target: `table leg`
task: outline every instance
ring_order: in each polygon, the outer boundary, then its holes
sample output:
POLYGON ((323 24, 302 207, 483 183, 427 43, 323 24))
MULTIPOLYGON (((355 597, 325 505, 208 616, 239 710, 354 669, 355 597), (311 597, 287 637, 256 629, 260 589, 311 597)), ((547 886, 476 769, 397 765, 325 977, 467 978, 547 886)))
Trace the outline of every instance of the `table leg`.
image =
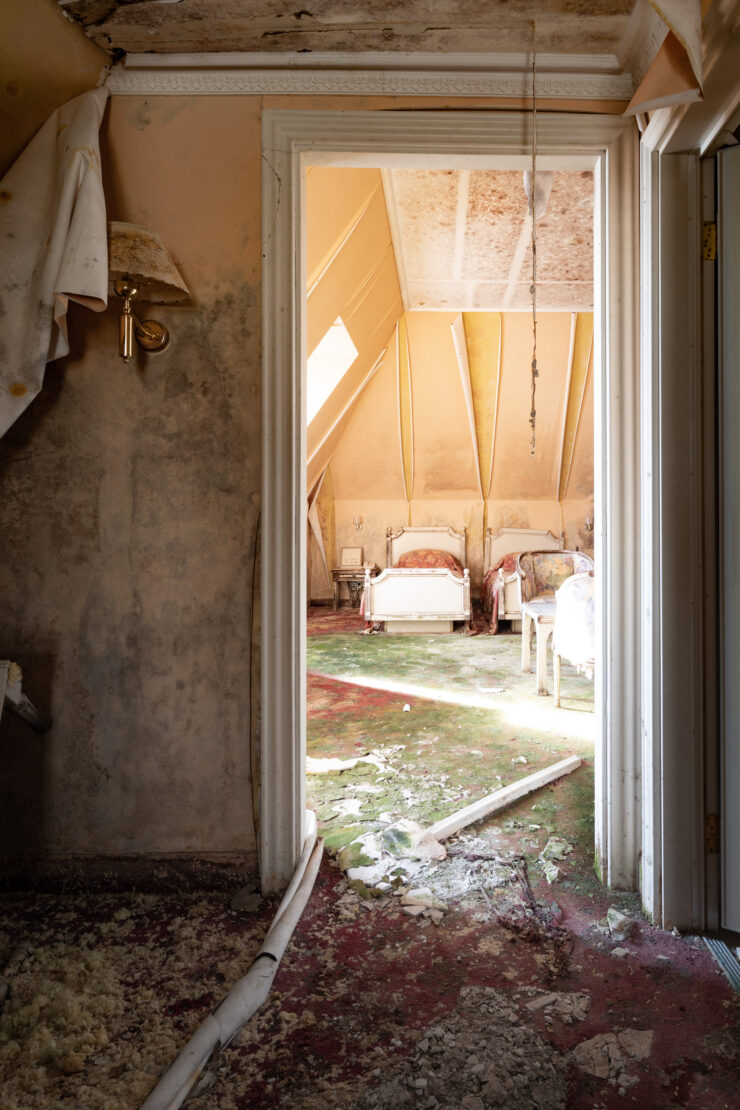
POLYGON ((547 645, 549 637, 552 631, 552 627, 536 622, 536 670, 537 694, 541 696, 548 696, 547 683, 547 645))
POLYGON ((523 673, 531 673, 531 641, 532 619, 527 613, 522 613, 522 657, 521 668, 523 673))
POLYGON ((333 586, 333 607, 336 611, 339 608, 341 584, 339 580, 335 579, 333 586))
POLYGON ((560 707, 561 664, 561 658, 559 654, 553 653, 554 690, 555 707, 560 707))

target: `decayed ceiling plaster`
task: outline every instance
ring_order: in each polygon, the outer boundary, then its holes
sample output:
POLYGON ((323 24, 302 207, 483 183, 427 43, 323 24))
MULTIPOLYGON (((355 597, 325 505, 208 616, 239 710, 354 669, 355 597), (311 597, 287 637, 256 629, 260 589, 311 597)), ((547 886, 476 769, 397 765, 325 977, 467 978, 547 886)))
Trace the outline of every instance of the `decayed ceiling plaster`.
MULTIPOLYGON (((399 274, 406 309, 531 310, 531 227, 521 171, 404 170, 384 171, 383 178, 399 274)), ((551 193, 544 213, 537 220, 537 303, 542 311, 583 311, 593 307, 593 176, 591 172, 561 171, 554 174, 551 193)))
POLYGON ((330 0, 311 0, 305 5, 286 6, 277 0, 57 0, 69 14, 81 22, 90 38, 111 52, 326 51, 349 52, 410 51, 449 53, 518 53, 530 50, 532 20, 536 22, 539 47, 543 52, 567 54, 616 54, 635 0, 485 0, 330 0))

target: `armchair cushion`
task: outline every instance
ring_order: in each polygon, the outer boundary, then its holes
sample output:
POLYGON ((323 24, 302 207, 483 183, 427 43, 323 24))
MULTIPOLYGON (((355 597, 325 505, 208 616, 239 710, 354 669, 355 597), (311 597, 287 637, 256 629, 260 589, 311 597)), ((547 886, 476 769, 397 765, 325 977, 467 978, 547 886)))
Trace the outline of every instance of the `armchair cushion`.
POLYGON ((581 552, 571 551, 539 551, 522 553, 517 560, 517 570, 522 604, 537 599, 553 598, 556 590, 570 577, 575 574, 588 573, 593 571, 593 562, 590 557, 581 552))

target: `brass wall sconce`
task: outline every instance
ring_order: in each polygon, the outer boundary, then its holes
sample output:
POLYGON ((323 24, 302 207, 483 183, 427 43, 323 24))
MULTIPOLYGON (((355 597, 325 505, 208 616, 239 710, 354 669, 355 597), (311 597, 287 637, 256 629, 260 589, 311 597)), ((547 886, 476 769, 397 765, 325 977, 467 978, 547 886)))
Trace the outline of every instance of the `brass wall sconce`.
POLYGON ((108 225, 109 273, 111 290, 123 300, 119 329, 119 353, 125 362, 130 362, 134 351, 134 338, 142 349, 152 353, 158 353, 166 349, 170 340, 169 330, 155 320, 140 321, 132 309, 132 302, 136 297, 147 302, 166 304, 183 303, 190 298, 189 291, 158 235, 129 223, 111 221, 108 225))
POLYGON ((355 531, 360 532, 363 527, 363 522, 362 517, 355 516, 353 519, 353 524, 355 531))

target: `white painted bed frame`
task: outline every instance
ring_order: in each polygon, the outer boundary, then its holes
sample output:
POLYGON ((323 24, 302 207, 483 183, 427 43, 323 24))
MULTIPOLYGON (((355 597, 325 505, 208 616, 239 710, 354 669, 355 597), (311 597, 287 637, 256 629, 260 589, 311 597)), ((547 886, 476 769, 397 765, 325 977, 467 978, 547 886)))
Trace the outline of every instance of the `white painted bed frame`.
MULTIPOLYGON (((501 528, 495 531, 490 528, 486 530, 484 554, 484 576, 504 555, 530 550, 564 550, 564 537, 555 535, 547 529, 501 528)), ((521 631, 521 615, 519 589, 516 572, 506 575, 499 568, 497 585, 498 595, 498 620, 506 620, 519 623, 517 628, 512 625, 514 631, 521 631)))
POLYGON ((466 566, 467 534, 445 526, 405 527, 395 532, 388 528, 386 536, 387 567, 374 578, 366 570, 364 613, 366 620, 374 622, 385 621, 387 632, 450 632, 454 621, 470 621, 471 614, 469 570, 466 566), (430 548, 447 552, 459 560, 464 568, 463 578, 446 568, 398 568, 394 565, 402 555, 414 550, 430 548))

